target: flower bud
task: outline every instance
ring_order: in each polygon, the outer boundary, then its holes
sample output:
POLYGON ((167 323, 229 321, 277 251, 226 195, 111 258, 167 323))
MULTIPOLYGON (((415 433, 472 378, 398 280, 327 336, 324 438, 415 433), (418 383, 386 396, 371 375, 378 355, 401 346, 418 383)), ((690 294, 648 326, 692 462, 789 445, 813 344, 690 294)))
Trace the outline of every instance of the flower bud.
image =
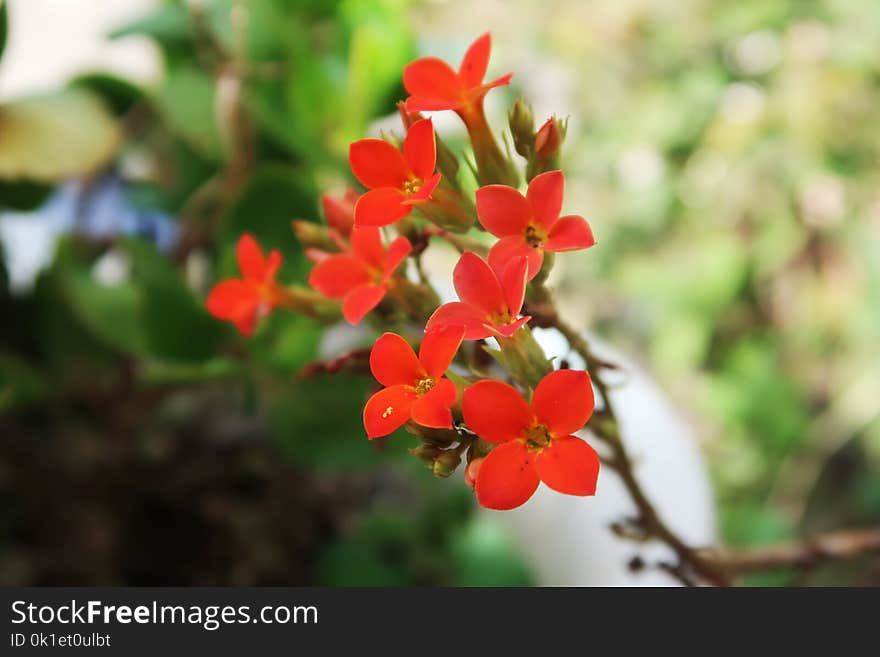
POLYGON ((433 463, 433 474, 438 477, 448 477, 457 469, 461 461, 461 455, 455 450, 445 450, 440 453, 433 463))
POLYGON ((339 302, 328 300, 312 289, 299 286, 284 287, 279 285, 273 289, 274 301, 276 306, 305 315, 323 323, 330 323, 338 321, 341 315, 339 302))
POLYGON ((406 109, 406 105, 405 101, 398 101, 397 107, 403 126, 407 130, 416 122, 424 118, 426 118, 419 112, 410 112, 406 109))
POLYGON ((535 137, 534 126, 534 119, 531 109, 521 99, 517 99, 514 104, 508 115, 509 126, 511 131, 515 148, 518 154, 528 159, 532 152, 535 137))
POLYGON ((458 233, 465 233, 473 226, 475 219, 475 210, 469 199, 460 193, 441 184, 434 192, 431 199, 419 205, 419 211, 433 223, 443 229, 458 233))
POLYGON ((339 250, 331 235, 330 231, 327 227, 308 220, 293 220, 292 225, 293 231, 298 239, 305 249, 310 250, 315 250, 327 252, 334 252, 339 250))
POLYGON ((343 236, 348 236, 351 232, 354 222, 354 207, 358 197, 357 192, 352 188, 348 188, 342 197, 334 197, 326 194, 321 196, 321 201, 325 218, 329 226, 335 229, 343 236))
POLYGON ((534 387, 542 378, 553 370, 552 363, 548 361, 542 349, 535 340, 530 330, 525 326, 509 338, 498 337, 497 340, 501 349, 501 354, 505 367, 514 379, 525 387, 534 387))
POLYGON ((424 462, 433 464, 442 451, 440 448, 432 445, 423 444, 408 450, 411 454, 415 456, 424 462))
POLYGON ((406 314, 410 318, 423 325, 440 304, 440 301, 433 289, 428 286, 414 282, 400 276, 396 276, 391 279, 388 295, 406 314))
POLYGON ((562 143, 563 138, 561 129, 558 121, 555 117, 551 117, 541 127, 535 137, 535 155, 540 161, 545 161, 557 155, 562 143))
POLYGON ((565 136, 567 126, 566 122, 561 121, 555 117, 551 117, 540 128, 534 139, 534 149, 527 166, 527 178, 530 180, 541 173, 548 171, 559 169, 560 149, 565 136))

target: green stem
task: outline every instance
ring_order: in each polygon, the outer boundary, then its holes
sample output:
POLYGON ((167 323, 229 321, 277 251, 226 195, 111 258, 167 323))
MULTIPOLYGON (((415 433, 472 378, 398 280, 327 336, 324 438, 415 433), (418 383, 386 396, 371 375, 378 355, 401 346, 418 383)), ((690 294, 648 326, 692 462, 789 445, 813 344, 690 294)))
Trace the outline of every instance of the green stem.
POLYGON ((480 185, 501 184, 518 187, 519 183, 519 177, 514 166, 501 150, 488 124, 481 101, 473 106, 466 108, 459 113, 467 128, 476 160, 479 180, 480 185))

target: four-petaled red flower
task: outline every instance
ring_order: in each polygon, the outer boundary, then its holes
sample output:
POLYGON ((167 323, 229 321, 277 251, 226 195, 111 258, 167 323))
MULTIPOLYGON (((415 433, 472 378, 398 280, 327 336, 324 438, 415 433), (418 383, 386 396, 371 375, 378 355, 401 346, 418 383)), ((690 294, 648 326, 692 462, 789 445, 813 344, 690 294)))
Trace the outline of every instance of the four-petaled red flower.
POLYGON ((386 387, 372 396, 366 404, 363 416, 365 429, 370 439, 390 434, 411 419, 418 424, 434 428, 452 428, 451 406, 456 402, 457 391, 453 382, 443 376, 453 359, 463 339, 463 330, 459 327, 447 327, 427 331, 421 344, 418 357, 408 343, 396 333, 386 333, 377 340, 370 354, 370 367, 375 378, 386 387))
POLYGON ((383 139, 363 139, 350 144, 349 159, 352 172, 359 181, 370 190, 359 198, 354 209, 355 224, 359 226, 384 226, 395 222, 407 216, 414 206, 427 201, 440 181, 441 175, 435 172, 436 164, 436 141, 431 119, 423 119, 416 122, 410 127, 404 140, 402 152, 383 139))
POLYGON ((343 315, 350 324, 358 324, 366 314, 379 304, 387 292, 394 272, 412 250, 412 244, 403 236, 398 236, 389 246, 387 250, 383 247, 380 228, 368 226, 362 227, 355 226, 352 230, 348 247, 345 252, 325 256, 315 265, 309 277, 309 284, 326 297, 343 300, 342 309, 343 315))
POLYGON ((491 37, 489 33, 485 33, 472 44, 464 56, 457 73, 447 63, 435 57, 426 57, 416 60, 405 67, 403 77, 404 86, 410 95, 406 102, 406 109, 410 112, 425 111, 454 110, 467 121, 470 116, 481 111, 484 96, 491 88, 508 84, 513 74, 507 74, 487 83, 482 83, 487 70, 491 47, 491 37))
POLYGON ((490 251, 489 262, 494 269, 502 269, 506 263, 521 257, 528 258, 528 280, 532 279, 541 269, 545 251, 557 252, 583 249, 596 244, 591 229, 584 217, 573 215, 560 217, 564 187, 564 178, 561 171, 549 171, 535 177, 530 183, 525 197, 514 188, 502 185, 489 185, 476 190, 476 207, 479 221, 487 231, 500 238, 490 251))
POLYGON ((503 382, 491 380, 480 381, 467 388, 463 394, 462 407, 465 424, 482 439, 497 445, 480 464, 476 475, 475 489, 478 501, 484 507, 501 510, 518 507, 530 498, 541 480, 552 489, 565 494, 587 496, 595 493, 600 464, 598 455, 585 441, 570 435, 583 427, 592 414, 595 403, 589 375, 584 371, 560 370, 546 375, 536 386, 530 406, 516 389, 503 382))
POLYGON ((509 337, 530 320, 530 316, 518 317, 523 305, 526 284, 527 262, 525 258, 511 260, 499 274, 475 253, 467 252, 460 257, 453 274, 453 282, 460 300, 442 305, 433 313, 426 325, 428 329, 439 326, 464 326, 466 341, 498 336, 509 337))
POLYGON ((206 308, 214 316, 219 319, 232 322, 245 337, 251 336, 259 319, 268 314, 279 301, 280 289, 274 278, 282 263, 282 257, 279 251, 273 250, 265 257, 257 241, 249 234, 244 234, 240 237, 237 247, 237 260, 242 277, 226 279, 216 284, 206 298, 206 308))

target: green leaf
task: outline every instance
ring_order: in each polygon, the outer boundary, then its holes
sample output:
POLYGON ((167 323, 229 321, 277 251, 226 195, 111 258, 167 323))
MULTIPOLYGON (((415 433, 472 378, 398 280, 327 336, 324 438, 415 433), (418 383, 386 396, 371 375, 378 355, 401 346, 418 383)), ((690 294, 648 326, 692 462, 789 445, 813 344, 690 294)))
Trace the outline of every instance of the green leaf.
POLYGON ((94 172, 106 165, 115 153, 120 140, 120 130, 118 124, 96 96, 83 90, 71 89, 55 93, 31 97, 0 105, 0 179, 10 180, 25 179, 46 183, 54 182, 94 172))
POLYGON ((167 74, 165 82, 157 91, 155 99, 158 109, 166 120, 170 130, 203 155, 216 158, 221 155, 221 143, 215 115, 215 82, 209 74, 193 66, 187 65, 171 69, 167 74))
POLYGON ((139 311, 147 352, 154 357, 167 360, 192 362, 204 360, 214 355, 220 342, 228 328, 210 316, 201 304, 185 285, 181 275, 169 260, 156 251, 153 246, 143 241, 131 239, 123 243, 132 263, 132 280, 140 292, 141 300, 139 311))
POLYGON ((342 3, 340 16, 352 29, 349 39, 347 64, 348 78, 343 100, 345 132, 338 136, 346 141, 358 138, 365 125, 374 117, 388 112, 395 99, 390 96, 400 83, 402 70, 413 54, 412 42, 405 17, 393 2, 349 2, 342 3))
POLYGON ((293 375, 307 363, 315 359, 322 334, 321 326, 306 316, 283 311, 272 312, 263 322, 250 345, 250 349, 255 359, 281 374, 293 375))
POLYGON ((316 214, 317 195, 312 185, 308 183, 292 168, 280 165, 265 165, 253 174, 229 207, 223 221, 223 233, 228 246, 227 252, 226 271, 231 273, 237 270, 234 263, 234 246, 243 232, 252 233, 264 249, 276 248, 280 250, 285 260, 278 280, 288 282, 295 277, 303 277, 306 268, 300 244, 293 234, 290 223, 293 218, 316 214))
POLYGON ((91 92, 100 97, 109 109, 117 116, 121 116, 125 114, 139 101, 143 99, 145 93, 139 87, 129 81, 107 73, 91 73, 78 76, 69 83, 72 88, 79 88, 91 92))
POLYGON ((64 266, 59 273, 58 280, 65 298, 74 315, 91 334, 105 344, 124 353, 139 354, 145 353, 145 337, 140 320, 140 299, 139 290, 133 285, 127 282, 114 285, 104 285, 95 280, 87 270, 64 266))
POLYGON ((106 285, 94 277, 91 270, 92 263, 68 245, 64 247, 55 267, 56 277, 68 306, 90 334, 109 347, 126 354, 142 356, 173 363, 194 363, 207 360, 215 355, 220 341, 230 334, 228 327, 212 318, 186 286, 178 270, 150 244, 136 239, 127 239, 120 242, 123 252, 120 256, 129 258, 130 271, 127 279, 106 285))
POLYGON ((42 206, 54 187, 48 185, 27 181, 18 181, 12 182, 0 181, 0 207, 17 211, 30 211, 42 206))

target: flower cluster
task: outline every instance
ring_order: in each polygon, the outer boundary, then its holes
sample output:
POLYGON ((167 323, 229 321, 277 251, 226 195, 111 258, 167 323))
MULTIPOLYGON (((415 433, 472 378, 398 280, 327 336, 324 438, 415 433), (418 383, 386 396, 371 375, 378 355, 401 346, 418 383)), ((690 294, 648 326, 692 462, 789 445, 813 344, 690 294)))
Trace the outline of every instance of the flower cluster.
MULTIPOLYGON (((562 215, 565 182, 557 157, 565 136, 565 124, 551 116, 537 131, 529 109, 518 100, 508 116, 515 151, 525 159, 526 192, 520 192, 518 166, 499 147, 486 118, 483 102, 488 90, 510 84, 511 73, 485 83, 491 46, 490 34, 483 35, 468 49, 457 71, 436 57, 419 58, 404 69, 403 84, 410 96, 399 107, 405 130, 404 138, 360 139, 349 146, 349 164, 354 178, 366 189, 360 194, 351 188, 341 197, 322 197, 326 225, 296 220, 293 227, 314 266, 307 280, 313 292, 275 282, 282 256, 275 250, 265 257, 253 237, 242 235, 237 252, 242 278, 219 282, 206 300, 208 310, 250 337, 259 319, 278 306, 309 313, 309 304, 328 299, 348 322, 398 330, 381 334, 372 347, 368 368, 382 387, 367 400, 362 417, 367 436, 371 441, 404 428, 422 442, 412 452, 430 464, 436 475, 448 476, 466 459, 464 475, 483 507, 511 510, 528 500, 541 482, 560 493, 584 496, 595 494, 600 459, 588 443, 574 435, 590 420, 594 405, 592 385, 588 372, 554 368, 530 333, 529 300, 546 299, 545 279, 554 259, 547 254, 584 249, 596 243, 588 222, 579 215, 562 215), (470 187, 455 156, 436 134, 432 120, 420 113, 452 110, 463 120, 470 139, 477 187, 470 187), (422 252, 436 241, 452 244, 461 254, 452 274, 458 300, 441 304, 422 267, 422 252), (422 335, 417 353, 402 334, 422 335)), ((310 308, 312 317, 326 317, 310 308)))

